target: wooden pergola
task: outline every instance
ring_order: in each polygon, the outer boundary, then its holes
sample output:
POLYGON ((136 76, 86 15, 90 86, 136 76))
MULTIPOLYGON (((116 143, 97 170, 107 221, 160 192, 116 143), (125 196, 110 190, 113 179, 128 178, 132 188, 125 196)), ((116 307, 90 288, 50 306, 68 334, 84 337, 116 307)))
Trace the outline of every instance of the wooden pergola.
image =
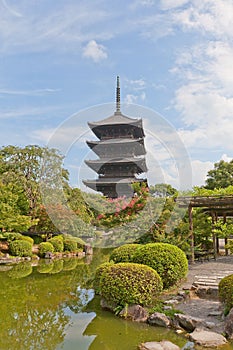
MULTIPOLYGON (((214 231, 214 226, 220 216, 223 218, 223 222, 226 223, 227 217, 233 217, 233 195, 220 195, 218 196, 187 196, 179 197, 175 200, 180 208, 187 208, 189 217, 189 230, 191 242, 191 263, 194 263, 195 255, 194 237, 193 224, 193 217, 192 213, 194 208, 202 208, 205 213, 209 214, 212 218, 212 227, 213 247, 214 257, 215 259, 219 250, 219 242, 214 231)), ((225 239, 225 243, 227 243, 227 239, 225 239)), ((227 249, 226 252, 227 255, 227 249)))

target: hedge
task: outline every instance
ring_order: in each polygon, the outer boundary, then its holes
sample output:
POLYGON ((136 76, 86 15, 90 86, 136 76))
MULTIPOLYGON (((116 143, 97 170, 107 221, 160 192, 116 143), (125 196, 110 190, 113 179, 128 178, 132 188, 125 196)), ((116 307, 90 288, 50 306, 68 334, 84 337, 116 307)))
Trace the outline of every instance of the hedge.
POLYGON ((123 306, 130 304, 151 305, 158 297, 162 289, 162 282, 160 277, 155 270, 147 266, 133 263, 120 263, 118 264, 109 264, 109 266, 104 269, 100 277, 100 281, 99 285, 100 291, 100 295, 109 302, 112 303, 123 306))
POLYGON ((113 265, 113 263, 111 262, 107 262, 103 263, 99 266, 97 268, 95 272, 94 280, 93 283, 93 287, 95 291, 96 294, 100 294, 100 280, 103 273, 107 270, 109 266, 113 265))
POLYGON ((63 238, 62 236, 55 236, 48 240, 48 242, 52 244, 54 248, 54 252, 63 252, 64 247, 63 238))
POLYGON ((27 257, 32 255, 32 245, 30 242, 23 240, 12 240, 14 241, 10 241, 9 246, 9 250, 11 255, 16 256, 23 257, 27 257))
POLYGON ((140 247, 140 245, 138 244, 126 244, 124 245, 123 245, 114 249, 111 254, 109 260, 115 261, 114 262, 114 263, 125 262, 133 262, 133 258, 135 253, 140 247))
POLYGON ((71 239, 67 239, 69 238, 65 239, 64 240, 64 251, 72 252, 76 252, 77 250, 77 244, 75 240, 71 239))
POLYGON ((188 261, 184 252, 179 248, 173 245, 166 243, 150 243, 142 246, 135 253, 133 259, 135 263, 143 264, 149 266, 158 272, 163 282, 164 289, 166 289, 176 284, 180 280, 185 277, 188 271, 188 261))
POLYGON ((50 252, 52 253, 54 252, 54 248, 52 244, 49 242, 43 242, 39 244, 39 255, 42 257, 44 257, 46 253, 50 252))
POLYGON ((226 309, 226 313, 228 313, 233 306, 233 274, 223 278, 219 283, 218 289, 219 291, 219 298, 225 305, 226 309))

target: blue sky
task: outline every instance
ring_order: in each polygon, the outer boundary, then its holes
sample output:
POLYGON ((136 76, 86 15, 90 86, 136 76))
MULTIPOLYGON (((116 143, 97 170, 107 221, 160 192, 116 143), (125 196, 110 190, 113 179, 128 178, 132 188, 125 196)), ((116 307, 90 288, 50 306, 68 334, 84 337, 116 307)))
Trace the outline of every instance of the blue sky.
POLYGON ((177 188, 182 187, 183 180, 179 168, 192 168, 192 180, 190 173, 185 174, 190 185, 203 185, 208 170, 221 159, 231 160, 233 151, 233 38, 232 34, 233 12, 233 0, 137 0, 127 1, 88 0, 84 1, 72 0, 0 0, 0 123, 1 146, 12 144, 22 146, 29 144, 56 145, 65 153, 65 165, 70 171, 72 185, 81 185, 81 178, 94 177, 94 172, 89 176, 88 171, 83 164, 84 158, 90 158, 89 151, 84 141, 95 137, 88 131, 87 120, 102 119, 110 115, 114 109, 116 76, 120 75, 122 104, 126 109, 129 104, 145 106, 145 111, 139 107, 138 111, 144 122, 148 155, 149 179, 151 184, 163 181, 171 184, 177 188), (159 123, 162 119, 166 122, 175 137, 168 147, 163 138, 159 123), (183 145, 180 153, 174 151, 180 141, 183 145), (180 163, 181 157, 185 158, 186 166, 180 163), (148 110, 157 111, 158 118, 148 110), (94 107, 108 103, 105 108, 94 107), (89 108, 89 113, 83 111, 89 108))

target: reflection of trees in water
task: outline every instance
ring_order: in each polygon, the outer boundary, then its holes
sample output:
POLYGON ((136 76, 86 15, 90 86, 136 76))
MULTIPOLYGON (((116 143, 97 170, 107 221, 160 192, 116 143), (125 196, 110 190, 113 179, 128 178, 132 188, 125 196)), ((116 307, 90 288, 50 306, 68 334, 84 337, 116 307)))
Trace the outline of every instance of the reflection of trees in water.
POLYGON ((71 317, 66 310, 70 310, 75 313, 81 312, 89 301, 93 296, 93 291, 86 289, 91 287, 94 271, 99 264, 107 259, 107 254, 102 254, 99 252, 90 264, 85 264, 83 260, 75 260, 75 263, 70 260, 65 260, 61 263, 54 266, 54 261, 52 267, 40 264, 38 268, 34 266, 32 274, 26 276, 29 271, 29 264, 25 264, 20 267, 20 264, 16 265, 8 272, 0 272, 1 285, 0 292, 0 323, 1 327, 0 348, 2 350, 16 349, 19 350, 39 350, 43 349, 50 350, 54 350, 59 344, 63 342, 66 334, 66 329, 69 324, 71 317), (58 272, 63 264, 63 271, 58 272))

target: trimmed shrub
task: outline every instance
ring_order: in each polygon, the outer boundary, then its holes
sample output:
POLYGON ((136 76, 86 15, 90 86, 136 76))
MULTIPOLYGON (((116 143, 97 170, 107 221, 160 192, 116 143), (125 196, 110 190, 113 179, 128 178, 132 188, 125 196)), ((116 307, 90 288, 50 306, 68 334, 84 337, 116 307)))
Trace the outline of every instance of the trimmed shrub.
POLYGON ((49 242, 43 242, 39 244, 39 255, 42 257, 44 257, 46 253, 50 252, 52 253, 54 252, 54 248, 52 244, 49 242))
POLYGON ((118 264, 111 264, 102 271, 99 285, 100 291, 100 295, 108 301, 108 302, 123 306, 130 304, 151 305, 158 297, 162 289, 162 282, 160 277, 156 271, 149 267, 144 265, 132 263, 120 263, 118 264))
POLYGON ((64 251, 72 252, 76 252, 77 250, 77 244, 75 240, 66 238, 65 240, 64 238, 64 251))
POLYGON ((60 236, 55 236, 48 240, 48 242, 52 244, 54 248, 54 252, 63 252, 64 247, 63 238, 60 236))
POLYGON ((32 244, 33 246, 34 242, 33 238, 30 238, 32 237, 22 235, 19 239, 25 241, 26 241, 32 244))
POLYGON ((137 249, 139 249, 140 245, 138 244, 126 244, 124 245, 123 245, 114 249, 111 254, 109 260, 115 261, 114 262, 114 263, 125 262, 133 262, 133 257, 137 249))
POLYGON ((219 299, 225 304, 226 312, 227 314, 233 306, 233 274, 223 278, 219 283, 219 299))
POLYGON ((9 243, 12 241, 19 240, 23 237, 22 236, 20 233, 10 232, 5 232, 4 235, 9 243))
POLYGON ((185 277, 188 271, 188 261, 185 254, 181 249, 176 246, 166 243, 150 243, 142 246, 135 253, 134 258, 134 262, 147 265, 157 271, 161 278, 163 282, 164 290, 176 284, 180 280, 185 277))
POLYGON ((27 257, 32 255, 32 244, 27 241, 21 240, 14 240, 9 243, 9 250, 11 255, 16 256, 23 257, 27 257))
POLYGON ((100 280, 102 275, 108 268, 108 267, 113 265, 113 262, 106 262, 104 263, 103 263, 99 266, 98 267, 95 272, 95 275, 93 283, 93 287, 95 291, 96 294, 100 294, 100 280))
POLYGON ((30 262, 22 262, 18 264, 13 266, 13 268, 8 272, 8 276, 13 279, 17 279, 25 277, 31 274, 32 272, 32 267, 30 262))

